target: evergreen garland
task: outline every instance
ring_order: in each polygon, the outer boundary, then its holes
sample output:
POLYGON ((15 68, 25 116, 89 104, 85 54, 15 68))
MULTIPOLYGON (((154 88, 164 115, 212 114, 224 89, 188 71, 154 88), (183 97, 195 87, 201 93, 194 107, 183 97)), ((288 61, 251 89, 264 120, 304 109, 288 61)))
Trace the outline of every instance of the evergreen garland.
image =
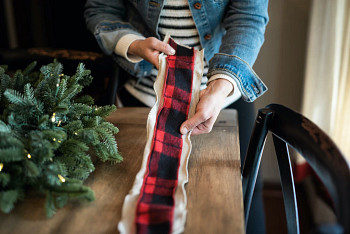
POLYGON ((12 76, 8 75, 7 66, 0 66, 0 199, 0 210, 8 214, 13 209, 15 204, 18 200, 23 199, 28 191, 33 191, 46 195, 46 200, 45 204, 47 217, 52 217, 57 208, 61 208, 71 199, 90 201, 94 200, 94 194, 91 189, 83 185, 83 182, 95 168, 88 152, 93 153, 102 161, 120 162, 122 158, 118 152, 117 145, 114 135, 119 131, 114 125, 104 120, 105 117, 115 110, 115 106, 94 107, 92 96, 76 96, 82 91, 83 87, 89 85, 93 79, 89 70, 85 69, 84 64, 79 64, 74 75, 70 76, 63 74, 63 65, 55 61, 41 68, 40 71, 35 71, 36 62, 31 63, 26 69, 16 71, 12 76))

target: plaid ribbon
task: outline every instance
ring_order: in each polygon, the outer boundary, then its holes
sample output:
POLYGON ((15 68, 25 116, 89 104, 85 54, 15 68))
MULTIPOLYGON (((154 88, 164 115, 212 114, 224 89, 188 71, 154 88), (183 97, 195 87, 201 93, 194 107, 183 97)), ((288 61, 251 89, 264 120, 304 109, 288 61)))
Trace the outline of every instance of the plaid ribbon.
POLYGON ((162 94, 163 104, 159 109, 157 114, 154 133, 151 147, 151 151, 148 157, 147 168, 137 205, 135 221, 137 229, 137 233, 170 233, 172 229, 173 218, 174 214, 174 196, 178 181, 178 172, 180 164, 183 141, 182 136, 179 131, 181 125, 187 118, 191 100, 194 63, 194 50, 178 45, 170 38, 169 43, 176 51, 176 55, 166 57, 167 62, 166 75, 162 94))

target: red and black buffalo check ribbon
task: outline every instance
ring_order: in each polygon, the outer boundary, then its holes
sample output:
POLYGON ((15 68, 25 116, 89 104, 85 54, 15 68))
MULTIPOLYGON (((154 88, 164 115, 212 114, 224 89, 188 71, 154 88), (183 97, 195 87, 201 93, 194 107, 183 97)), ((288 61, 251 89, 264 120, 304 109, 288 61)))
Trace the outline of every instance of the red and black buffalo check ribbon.
POLYGON ((194 63, 194 50, 179 45, 169 38, 169 43, 176 51, 175 56, 167 56, 166 75, 161 99, 163 99, 163 105, 159 107, 156 119, 155 128, 150 153, 148 157, 147 168, 137 205, 135 221, 137 229, 137 233, 170 233, 172 229, 173 218, 174 214, 174 196, 178 181, 178 172, 180 164, 183 143, 182 136, 179 131, 181 125, 187 118, 191 100, 194 63))

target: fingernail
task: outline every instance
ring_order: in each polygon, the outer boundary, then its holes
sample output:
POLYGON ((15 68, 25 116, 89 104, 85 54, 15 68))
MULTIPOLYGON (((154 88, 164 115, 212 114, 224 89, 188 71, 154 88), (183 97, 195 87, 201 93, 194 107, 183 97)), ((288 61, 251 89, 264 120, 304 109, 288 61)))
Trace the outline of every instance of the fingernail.
POLYGON ((187 128, 184 127, 180 129, 181 134, 183 135, 187 134, 188 131, 187 128))
POLYGON ((176 51, 172 48, 170 50, 170 54, 173 55, 174 55, 176 51))

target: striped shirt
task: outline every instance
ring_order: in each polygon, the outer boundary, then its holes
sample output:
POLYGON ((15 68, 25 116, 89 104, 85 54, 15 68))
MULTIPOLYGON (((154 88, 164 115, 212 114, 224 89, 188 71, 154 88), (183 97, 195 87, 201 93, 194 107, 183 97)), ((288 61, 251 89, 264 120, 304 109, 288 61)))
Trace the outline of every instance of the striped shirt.
MULTIPOLYGON (((199 37, 187 0, 175 0, 177 1, 168 0, 165 3, 161 12, 158 28, 158 32, 163 40, 167 32, 177 43, 193 47, 198 50, 202 50, 199 37)), ((156 99, 153 87, 154 82, 157 76, 157 70, 153 68, 150 75, 138 80, 130 80, 125 84, 125 88, 135 97, 146 105, 150 107, 154 105, 156 99)), ((208 65, 205 60, 201 89, 206 88, 208 65)))

